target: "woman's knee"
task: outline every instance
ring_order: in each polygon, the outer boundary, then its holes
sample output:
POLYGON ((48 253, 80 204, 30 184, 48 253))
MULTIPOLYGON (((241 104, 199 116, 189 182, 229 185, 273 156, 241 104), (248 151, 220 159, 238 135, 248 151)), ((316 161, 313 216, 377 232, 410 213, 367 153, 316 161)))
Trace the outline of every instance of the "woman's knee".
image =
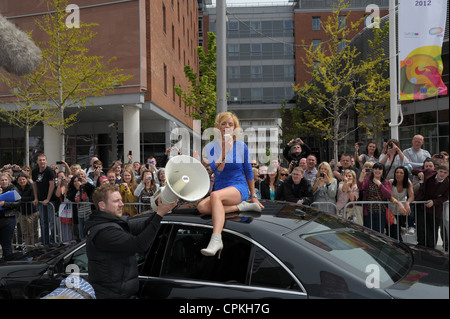
POLYGON ((210 197, 211 201, 217 201, 217 200, 221 201, 221 192, 216 191, 212 191, 214 192, 211 192, 210 197))
POLYGON ((210 204, 209 206, 209 201, 210 200, 206 199, 202 201, 197 205, 197 209, 200 213, 205 214, 211 213, 210 204))

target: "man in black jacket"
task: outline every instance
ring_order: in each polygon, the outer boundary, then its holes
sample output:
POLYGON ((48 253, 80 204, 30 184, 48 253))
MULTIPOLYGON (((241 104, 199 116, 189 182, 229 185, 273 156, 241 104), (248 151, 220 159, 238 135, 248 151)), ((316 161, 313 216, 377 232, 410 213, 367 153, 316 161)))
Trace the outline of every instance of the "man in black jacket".
POLYGON ((93 199, 97 209, 92 214, 86 224, 85 228, 87 239, 87 250, 89 273, 89 282, 94 288, 97 299, 126 299, 136 297, 139 287, 137 263, 135 253, 145 253, 151 245, 158 231, 162 217, 172 210, 176 205, 176 203, 165 205, 158 201, 158 212, 148 218, 141 218, 128 221, 122 214, 123 202, 117 185, 106 184, 101 186, 94 192, 93 199))
POLYGON ((299 166, 299 163, 302 158, 306 158, 310 153, 311 155, 311 150, 309 146, 303 142, 300 138, 296 138, 295 140, 293 139, 290 141, 288 143, 285 147, 283 151, 283 155, 285 158, 289 163, 289 169, 291 172, 293 168, 299 166))
POLYGON ((309 205, 313 202, 313 194, 311 184, 304 178, 304 170, 300 167, 295 167, 292 172, 291 176, 286 178, 282 185, 282 192, 281 196, 284 201, 293 202, 298 204, 309 205))

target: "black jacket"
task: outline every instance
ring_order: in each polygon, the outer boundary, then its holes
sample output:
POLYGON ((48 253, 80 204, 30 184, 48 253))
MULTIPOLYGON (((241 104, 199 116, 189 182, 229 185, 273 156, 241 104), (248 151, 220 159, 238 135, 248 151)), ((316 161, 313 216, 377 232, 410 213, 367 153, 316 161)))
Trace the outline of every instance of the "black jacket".
MULTIPOLYGON (((264 181, 260 181, 255 185, 256 187, 257 185, 261 195, 261 199, 269 199, 270 201, 270 189, 269 184, 268 184, 263 180, 264 181)), ((277 200, 281 199, 282 187, 283 182, 281 181, 279 181, 277 186, 275 188, 275 200, 277 200)))
MULTIPOLYGON (((20 206, 19 207, 20 203, 19 201, 16 201, 12 202, 5 202, 0 211, 0 218, 11 217, 15 217, 18 212, 19 212, 20 206)), ((5 188, 4 188, 2 194, 7 193, 7 192, 16 190, 17 192, 17 188, 12 184, 10 184, 5 188)))
POLYGON ((288 161, 288 165, 293 161, 295 162, 293 167, 297 167, 299 163, 300 159, 305 158, 311 154, 311 150, 309 146, 308 145, 304 143, 305 144, 301 145, 302 151, 300 154, 296 155, 293 153, 291 151, 292 146, 288 145, 286 145, 283 151, 283 154, 284 158, 288 161))
POLYGON ((94 288, 97 298, 102 299, 127 299, 137 295, 139 287, 138 272, 138 268, 135 253, 144 253, 148 250, 157 234, 160 224, 161 216, 154 214, 147 218, 140 218, 129 220, 124 217, 119 218, 110 214, 96 210, 91 215, 85 226, 87 252, 89 273, 89 281, 94 288))
POLYGON ((304 205, 310 205, 313 201, 313 195, 312 188, 310 182, 303 177, 297 187, 294 183, 291 176, 288 176, 284 181, 282 185, 282 193, 281 198, 286 201, 292 202, 296 202, 301 199, 304 205))
POLYGON ((34 197, 33 186, 30 184, 26 184, 24 189, 20 185, 16 186, 17 190, 21 197, 20 203, 20 212, 24 215, 29 215, 36 211, 36 207, 32 204, 34 197))
MULTIPOLYGON (((74 185, 75 178, 79 178, 78 177, 79 176, 73 176, 68 185, 67 194, 66 196, 68 200, 72 202, 76 202, 76 195, 78 191, 74 185)), ((80 186, 81 191, 86 193, 89 198, 89 201, 92 202, 93 194, 95 190, 94 186, 88 182, 80 186)), ((75 224, 78 224, 78 205, 72 205, 73 220, 75 224)), ((92 205, 92 210, 94 210, 96 206, 92 205)), ((58 201, 58 205, 60 203, 59 199, 58 201)), ((55 185, 55 189, 56 191, 56 187, 55 185)))

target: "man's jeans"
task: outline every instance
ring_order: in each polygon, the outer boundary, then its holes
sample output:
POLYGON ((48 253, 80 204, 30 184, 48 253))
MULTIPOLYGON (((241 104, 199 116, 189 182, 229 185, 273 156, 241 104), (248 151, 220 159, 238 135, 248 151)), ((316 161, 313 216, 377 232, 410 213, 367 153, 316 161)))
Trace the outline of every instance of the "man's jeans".
POLYGON ((38 205, 40 220, 41 238, 42 236, 41 243, 44 245, 51 245, 55 244, 55 229, 54 225, 55 220, 54 215, 55 217, 54 207, 52 203, 50 203, 45 206, 40 202, 38 205))
POLYGON ((4 218, 4 220, 6 225, 6 221, 8 222, 6 226, 5 224, 0 230, 0 244, 2 247, 3 254, 2 252, 3 257, 5 257, 12 254, 13 253, 12 246, 12 240, 14 232, 16 225, 16 217, 8 217, 4 218))

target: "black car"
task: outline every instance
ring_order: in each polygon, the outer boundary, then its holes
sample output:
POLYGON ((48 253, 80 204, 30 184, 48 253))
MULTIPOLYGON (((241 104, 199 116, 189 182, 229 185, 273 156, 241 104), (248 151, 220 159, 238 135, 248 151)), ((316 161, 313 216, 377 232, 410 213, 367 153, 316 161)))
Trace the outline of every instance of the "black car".
MULTIPOLYGON (((163 219, 158 235, 147 254, 138 256, 140 279, 139 298, 219 298, 251 299, 264 298, 377 298, 449 298, 449 274, 448 255, 443 252, 402 243, 336 216, 309 207, 274 201, 262 201, 265 208, 261 214, 228 214, 222 236, 224 247, 221 256, 205 257, 199 251, 208 244, 212 231, 212 222, 209 216, 200 216, 194 204, 185 205, 163 219)), ((57 288, 62 278, 74 271, 87 278, 87 261, 84 242, 74 246, 59 248, 31 260, 25 256, 0 264, 0 296, 4 298, 38 298, 57 288)))

